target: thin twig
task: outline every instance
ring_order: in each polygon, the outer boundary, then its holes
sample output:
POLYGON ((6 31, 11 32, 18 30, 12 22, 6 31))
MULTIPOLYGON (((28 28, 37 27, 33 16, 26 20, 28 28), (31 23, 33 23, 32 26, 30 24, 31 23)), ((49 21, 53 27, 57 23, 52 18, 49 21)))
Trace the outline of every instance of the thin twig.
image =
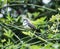
POLYGON ((21 6, 25 5, 32 6, 32 5, 36 7, 41 8, 52 11, 56 12, 56 10, 49 8, 38 5, 32 4, 10 4, 12 5, 8 5, 4 7, 0 7, 0 10, 2 8, 14 6, 19 6, 23 5, 21 6))
POLYGON ((32 40, 36 38, 35 36, 34 38, 32 38, 26 41, 25 43, 27 43, 32 40))
POLYGON ((47 43, 48 43, 48 41, 36 35, 34 36, 41 40, 47 43))
POLYGON ((0 23, 1 24, 3 24, 7 26, 12 27, 19 30, 26 30, 21 28, 20 27, 11 25, 12 24, 8 24, 1 22, 0 23))
POLYGON ((28 43, 31 45, 33 45, 41 42, 42 41, 38 41, 33 43, 28 43))

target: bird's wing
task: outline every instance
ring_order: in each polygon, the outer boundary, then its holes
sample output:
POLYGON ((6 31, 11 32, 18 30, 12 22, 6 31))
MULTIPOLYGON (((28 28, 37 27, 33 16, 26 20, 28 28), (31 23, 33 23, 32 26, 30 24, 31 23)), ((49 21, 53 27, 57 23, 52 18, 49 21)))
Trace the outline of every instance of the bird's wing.
POLYGON ((33 24, 29 23, 28 22, 28 26, 31 28, 36 30, 36 28, 33 24))

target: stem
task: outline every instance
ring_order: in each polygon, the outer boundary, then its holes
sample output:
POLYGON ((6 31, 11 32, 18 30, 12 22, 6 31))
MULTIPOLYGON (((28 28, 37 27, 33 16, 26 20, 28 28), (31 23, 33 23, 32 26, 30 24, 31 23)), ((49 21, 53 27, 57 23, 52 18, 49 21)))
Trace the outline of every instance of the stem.
MULTIPOLYGON (((8 5, 5 7, 17 6, 23 5, 21 6, 26 5, 32 6, 33 5, 36 7, 41 8, 52 11, 56 12, 56 10, 49 8, 38 5, 32 4, 10 4, 12 5, 8 5)), ((4 7, 0 7, 1 8, 6 8, 4 7)))

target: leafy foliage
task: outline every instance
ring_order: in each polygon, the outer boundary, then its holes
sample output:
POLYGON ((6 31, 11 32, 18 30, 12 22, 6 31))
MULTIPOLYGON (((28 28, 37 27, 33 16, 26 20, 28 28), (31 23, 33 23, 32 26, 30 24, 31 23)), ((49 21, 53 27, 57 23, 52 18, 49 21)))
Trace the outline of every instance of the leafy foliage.
POLYGON ((43 4, 42 0, 0 0, 0 12, 1 10, 0 15, 0 49, 60 49, 60 5, 59 7, 60 2, 59 4, 60 1, 51 1, 51 2, 50 6, 49 4, 43 4), (31 24, 33 24, 38 30, 39 28, 39 32, 33 29, 24 28, 23 23, 23 21, 21 15, 26 15, 26 17, 30 20, 31 24))

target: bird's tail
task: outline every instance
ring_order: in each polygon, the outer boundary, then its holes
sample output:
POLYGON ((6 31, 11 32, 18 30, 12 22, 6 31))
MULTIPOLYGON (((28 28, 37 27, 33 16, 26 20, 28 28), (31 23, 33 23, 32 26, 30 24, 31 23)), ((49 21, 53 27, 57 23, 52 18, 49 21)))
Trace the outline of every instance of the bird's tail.
POLYGON ((40 29, 36 29, 36 32, 41 32, 40 29))

